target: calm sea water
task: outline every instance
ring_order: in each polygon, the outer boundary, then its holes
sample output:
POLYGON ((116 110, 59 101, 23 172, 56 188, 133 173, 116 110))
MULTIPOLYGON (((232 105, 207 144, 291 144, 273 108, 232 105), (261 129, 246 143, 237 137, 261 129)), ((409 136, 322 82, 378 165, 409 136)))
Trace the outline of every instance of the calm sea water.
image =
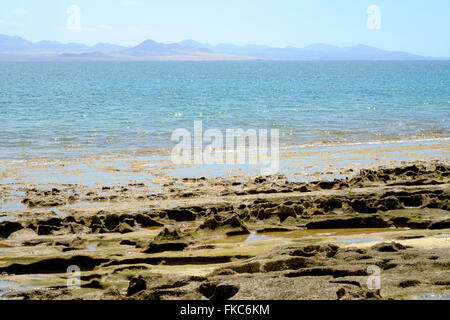
POLYGON ((76 157, 80 155, 170 148, 175 145, 170 140, 171 132, 178 127, 193 131, 193 120, 202 120, 205 128, 281 129, 282 145, 337 143, 450 138, 450 62, 193 62, 105 63, 0 63, 0 159, 18 159, 26 157, 76 157))

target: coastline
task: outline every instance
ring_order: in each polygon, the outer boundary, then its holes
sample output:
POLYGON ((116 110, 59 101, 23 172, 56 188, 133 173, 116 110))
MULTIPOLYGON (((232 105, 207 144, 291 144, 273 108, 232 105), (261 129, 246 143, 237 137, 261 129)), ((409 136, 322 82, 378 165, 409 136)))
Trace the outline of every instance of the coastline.
POLYGON ((101 156, 76 159, 8 161, 3 163, 0 179, 0 230, 2 234, 0 241, 0 297, 8 299, 216 299, 228 294, 233 299, 377 299, 419 297, 431 293, 445 297, 449 295, 449 178, 450 141, 445 140, 388 144, 291 148, 281 150, 281 173, 275 176, 260 177, 257 170, 246 166, 233 171, 215 166, 199 168, 172 165, 166 156, 137 152, 131 156, 101 156), (367 268, 371 264, 381 268, 383 283, 381 291, 367 289, 367 268), (81 268, 81 289, 68 290, 66 268, 73 263, 81 268), (136 282, 142 287, 135 293, 136 282))

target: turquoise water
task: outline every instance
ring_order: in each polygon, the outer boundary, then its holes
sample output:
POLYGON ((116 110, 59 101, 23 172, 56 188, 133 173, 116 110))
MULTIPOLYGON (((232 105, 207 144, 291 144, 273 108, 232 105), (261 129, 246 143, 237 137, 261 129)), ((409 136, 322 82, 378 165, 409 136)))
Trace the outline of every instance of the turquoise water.
POLYGON ((205 128, 281 129, 281 145, 404 140, 449 138, 450 102, 450 61, 435 62, 151 62, 139 63, 125 62, 73 63, 0 63, 0 159, 20 159, 26 157, 77 157, 81 155, 142 150, 167 149, 175 145, 170 139, 172 131, 178 127, 193 131, 193 120, 202 120, 205 128))

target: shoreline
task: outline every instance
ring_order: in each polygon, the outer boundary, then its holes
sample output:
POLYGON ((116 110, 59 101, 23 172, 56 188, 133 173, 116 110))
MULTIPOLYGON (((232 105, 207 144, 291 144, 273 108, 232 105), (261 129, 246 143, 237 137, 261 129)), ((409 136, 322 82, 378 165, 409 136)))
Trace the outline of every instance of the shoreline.
MULTIPOLYGON (((404 145, 408 146, 412 144, 433 144, 450 142, 450 137, 444 136, 432 138, 423 138, 415 137, 398 139, 351 141, 334 141, 330 142, 324 141, 319 141, 308 143, 293 143, 290 140, 288 145, 284 140, 280 145, 280 151, 289 152, 295 152, 303 149, 340 148, 344 149, 354 147, 356 148, 366 146, 387 146, 404 145)), ((169 156, 171 152, 171 148, 156 147, 152 149, 141 149, 105 151, 99 155, 98 152, 92 153, 87 152, 78 154, 69 155, 69 150, 78 148, 66 147, 66 156, 58 156, 59 152, 52 155, 44 156, 21 156, 17 158, 0 158, 0 163, 3 162, 46 161, 58 161, 82 159, 91 159, 115 157, 122 157, 132 154, 133 156, 148 155, 154 155, 157 157, 165 157, 169 156)))
POLYGON ((450 295, 449 273, 450 223, 448 142, 406 146, 351 150, 312 150, 308 153, 284 153, 282 157, 290 166, 277 176, 264 177, 241 170, 239 174, 187 177, 183 174, 193 168, 175 168, 168 162, 149 163, 147 158, 115 159, 115 166, 101 158, 59 162, 51 167, 45 163, 3 170, 0 181, 0 232, 0 299, 215 299, 206 288, 218 291, 226 288, 231 299, 379 299, 417 297, 427 294, 450 295), (66 267, 74 264, 81 267, 81 289, 66 289, 66 267), (369 289, 366 284, 368 266, 379 266, 383 276, 381 291, 369 289), (315 163, 316 167, 304 176, 297 171, 307 168, 306 161, 315 163), (372 166, 363 162, 358 166, 354 156, 373 160, 372 166), (44 180, 59 175, 61 180, 52 182, 44 180), (334 166, 320 168, 321 161, 334 166), (407 154, 412 160, 402 159, 401 154, 407 154))
MULTIPOLYGON (((98 183, 104 183, 109 180, 109 184, 138 180, 146 180, 153 182, 165 177, 196 178, 204 177, 211 178, 226 176, 254 177, 259 175, 259 171, 263 164, 249 165, 172 165, 168 152, 159 150, 135 150, 134 152, 99 155, 88 155, 77 158, 36 158, 17 160, 0 160, 0 184, 7 184, 11 183, 43 185, 54 184, 83 184, 83 179, 94 181, 86 173, 100 176, 98 183), (47 175, 55 176, 55 181, 50 183, 43 178, 47 175), (26 179, 16 179, 22 176, 26 179)), ((450 158, 450 138, 442 140, 400 141, 377 144, 373 143, 303 146, 291 146, 280 149, 280 174, 292 180, 303 179, 309 181, 322 178, 331 179, 355 172, 360 169, 373 168, 381 166, 395 166, 418 161, 439 161, 447 163, 450 158)))

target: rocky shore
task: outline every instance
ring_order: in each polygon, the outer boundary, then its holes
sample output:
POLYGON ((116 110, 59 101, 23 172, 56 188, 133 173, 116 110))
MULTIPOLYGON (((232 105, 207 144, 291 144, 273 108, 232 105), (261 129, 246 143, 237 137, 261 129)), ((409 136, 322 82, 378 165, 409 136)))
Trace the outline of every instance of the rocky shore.
POLYGON ((450 165, 439 162, 416 162, 400 166, 347 172, 348 178, 307 182, 290 181, 283 175, 267 177, 161 178, 161 190, 155 192, 154 187, 142 182, 94 188, 78 185, 62 185, 49 188, 9 184, 0 185, 0 200, 15 205, 0 212, 0 297, 6 299, 276 299, 404 299, 425 297, 429 295, 446 296, 450 295, 450 165), (80 288, 67 288, 68 270, 70 266, 80 267, 80 288), (379 268, 381 285, 379 289, 368 288, 369 268, 379 268))

